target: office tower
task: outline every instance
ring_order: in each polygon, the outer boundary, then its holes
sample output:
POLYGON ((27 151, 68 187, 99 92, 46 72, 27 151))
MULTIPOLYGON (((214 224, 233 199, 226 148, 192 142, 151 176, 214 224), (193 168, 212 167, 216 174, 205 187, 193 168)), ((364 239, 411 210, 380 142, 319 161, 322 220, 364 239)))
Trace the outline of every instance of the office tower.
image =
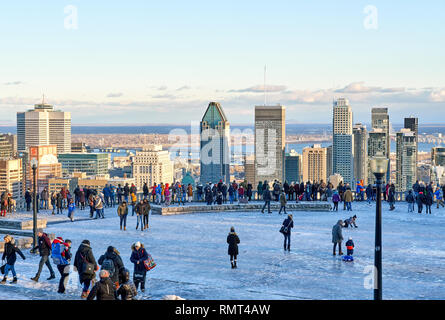
POLYGON ((285 181, 287 181, 289 185, 293 182, 299 183, 301 182, 302 160, 302 156, 295 151, 296 150, 291 150, 290 152, 286 154, 285 159, 285 181))
POLYGON ((344 98, 341 98, 334 102, 333 107, 333 149, 332 153, 333 173, 339 173, 343 178, 345 183, 349 183, 351 187, 354 185, 353 176, 353 131, 352 133, 353 116, 351 108, 348 100, 344 98))
POLYGON ((71 145, 71 153, 87 153, 88 151, 88 146, 83 142, 72 142, 71 145))
POLYGON ((217 183, 221 180, 226 183, 230 183, 230 126, 227 118, 220 104, 216 102, 211 102, 207 108, 200 124, 200 181, 204 184, 210 182, 217 183))
POLYGON ((414 132, 416 143, 416 164, 418 160, 418 118, 412 116, 408 118, 404 118, 404 128, 409 129, 413 132, 414 132))
POLYGON ((250 182, 255 190, 257 185, 257 184, 255 180, 255 164, 254 157, 253 155, 249 157, 245 157, 244 164, 245 178, 249 184, 250 182))
POLYGON ((13 199, 18 200, 16 199, 21 198, 22 192, 22 159, 0 159, 0 194, 6 191, 11 192, 13 199))
POLYGON ((9 156, 7 157, 16 157, 17 155, 17 135, 16 135, 8 133, 6 134, 0 134, 0 156, 1 158, 1 154, 5 154, 7 148, 8 150, 9 148, 9 156))
MULTIPOLYGON (((386 151, 384 152, 385 156, 389 159, 390 155, 390 124, 389 119, 388 108, 372 108, 371 114, 372 118, 372 129, 382 129, 386 136, 386 151)), ((386 181, 389 181, 391 172, 390 167, 390 161, 388 161, 388 168, 386 176, 386 181)))
POLYGON ((26 180, 26 186, 32 189, 33 177, 33 171, 31 167, 32 160, 34 159, 38 161, 38 167, 36 171, 38 191, 41 192, 44 188, 48 186, 48 179, 53 178, 62 177, 62 165, 58 162, 57 155, 57 145, 42 145, 38 146, 28 146, 29 154, 29 158, 27 162, 28 167, 26 170, 27 175, 26 180))
POLYGON ((367 132, 366 126, 359 123, 353 127, 354 145, 354 177, 355 181, 363 180, 364 184, 367 185, 368 175, 368 162, 367 145, 368 141, 367 132))
POLYGON ((136 154, 133 159, 133 178, 135 179, 136 187, 141 191, 145 182, 149 187, 155 184, 166 183, 173 184, 173 163, 170 159, 170 153, 166 150, 162 150, 162 145, 150 145, 143 148, 142 151, 136 151, 136 154))
POLYGON ((255 106, 255 180, 257 183, 267 181, 271 187, 275 179, 283 183, 285 177, 284 167, 285 145, 285 107, 280 105, 275 106, 255 106))
POLYGON ((58 154, 58 160, 62 166, 62 172, 66 174, 70 174, 74 172, 85 172, 87 176, 100 175, 104 175, 110 173, 108 172, 110 165, 110 154, 104 153, 69 153, 67 154, 58 154))
MULTIPOLYGON (((368 142, 368 164, 367 168, 368 172, 368 183, 372 184, 376 183, 375 177, 371 170, 369 163, 371 159, 377 155, 380 151, 385 157, 389 157, 387 154, 388 150, 387 145, 388 141, 386 132, 382 129, 375 129, 369 133, 368 142)), ((382 180, 385 184, 387 180, 388 181, 385 175, 382 180)))
POLYGON ((333 155, 332 152, 333 146, 331 145, 327 147, 326 165, 327 176, 329 177, 329 176, 333 175, 332 159, 333 155))
POLYGON ((416 175, 417 167, 416 165, 417 145, 415 132, 414 132, 409 129, 401 129, 396 135, 396 191, 405 192, 411 189, 413 185, 416 181, 416 175))
POLYGON ((54 109, 52 105, 45 104, 43 100, 42 104, 36 104, 33 110, 29 110, 25 112, 17 112, 17 145, 18 151, 27 151, 28 147, 32 146, 47 145, 57 145, 57 149, 59 153, 67 153, 71 152, 71 116, 70 112, 64 112, 54 109))
POLYGON ((431 165, 434 166, 441 166, 445 167, 445 147, 433 147, 431 151, 431 165))
POLYGON ((11 158, 13 154, 13 148, 12 146, 6 138, 2 135, 0 135, 0 159, 4 159, 11 158))
POLYGON ((316 182, 319 183, 322 179, 325 183, 327 181, 326 162, 327 148, 322 148, 320 144, 316 144, 311 147, 307 147, 303 149, 303 180, 305 183, 309 181, 312 183, 316 182))

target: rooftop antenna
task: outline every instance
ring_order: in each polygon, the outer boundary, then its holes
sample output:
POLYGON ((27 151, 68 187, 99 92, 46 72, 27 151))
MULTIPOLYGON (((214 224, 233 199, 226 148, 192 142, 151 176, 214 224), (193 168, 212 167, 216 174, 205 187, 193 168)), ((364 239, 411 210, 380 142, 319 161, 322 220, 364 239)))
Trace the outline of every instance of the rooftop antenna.
POLYGON ((43 93, 42 101, 42 105, 46 104, 45 103, 45 96, 43 93))
POLYGON ((267 104, 266 93, 266 64, 264 67, 264 106, 268 105, 267 104))

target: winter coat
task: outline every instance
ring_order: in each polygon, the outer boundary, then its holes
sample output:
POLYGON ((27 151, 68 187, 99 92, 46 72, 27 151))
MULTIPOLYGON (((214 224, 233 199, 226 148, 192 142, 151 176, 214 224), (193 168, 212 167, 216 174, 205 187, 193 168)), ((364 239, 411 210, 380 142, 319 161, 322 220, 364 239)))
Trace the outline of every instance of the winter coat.
POLYGON ((337 243, 343 241, 342 230, 342 226, 339 221, 337 224, 333 226, 332 231, 332 243, 337 243))
POLYGON ((280 202, 281 206, 286 206, 287 202, 285 193, 281 193, 280 198, 280 202))
POLYGON ((406 202, 409 203, 414 203, 414 197, 412 193, 409 193, 406 197, 406 202))
POLYGON ((190 197, 194 196, 193 195, 193 188, 190 184, 187 189, 187 195, 190 197))
POLYGON ((147 216, 148 214, 149 216, 149 212, 151 208, 151 206, 149 202, 145 202, 147 203, 143 203, 142 207, 142 211, 143 215, 147 216))
POLYGON ((11 266, 15 264, 16 260, 16 254, 19 254, 24 261, 25 259, 25 257, 19 248, 16 247, 15 243, 7 242, 9 243, 5 243, 4 248, 4 252, 2 258, 2 260, 6 260, 6 263, 11 266))
POLYGON ((76 253, 75 258, 74 265, 77 269, 81 283, 85 281, 86 280, 91 280, 95 278, 95 274, 89 275, 82 273, 84 262, 85 264, 84 259, 85 260, 89 263, 93 264, 96 271, 98 270, 98 266, 94 257, 91 247, 87 244, 82 243, 79 247, 76 253))
POLYGON ((346 192, 344 194, 344 201, 347 202, 353 202, 353 195, 351 191, 352 190, 346 190, 346 192))
POLYGON ((120 295, 121 300, 134 300, 135 296, 137 295, 137 291, 136 287, 133 282, 129 281, 127 281, 121 285, 117 291, 118 298, 120 295))
POLYGON ((428 192, 427 191, 425 198, 426 196, 426 200, 425 204, 431 206, 433 203, 433 197, 432 193, 428 192))
POLYGON ((240 242, 238 235, 234 232, 230 232, 228 236, 227 237, 227 243, 229 244, 228 249, 228 254, 231 255, 238 255, 238 245, 240 242))
POLYGON ((340 197, 338 193, 335 193, 333 196, 332 200, 334 203, 339 202, 341 201, 340 197))
POLYGON ((345 247, 349 250, 355 249, 354 248, 354 244, 353 240, 348 240, 345 245, 347 246, 345 247))
POLYGON ((125 208, 122 204, 120 205, 119 206, 117 210, 118 216, 122 216, 126 214, 128 214, 128 207, 126 204, 125 208))
POLYGON ((110 278, 101 278, 99 282, 96 283, 89 294, 87 298, 87 300, 93 300, 97 297, 97 300, 117 300, 117 293, 115 285, 110 278))
POLYGON ((422 206, 424 204, 426 204, 426 198, 424 194, 420 194, 420 192, 416 199, 417 205, 422 206))
POLYGON ((263 194, 263 200, 266 201, 270 201, 271 199, 271 193, 268 189, 264 189, 263 194))
POLYGON ((138 250, 132 246, 132 253, 130 259, 130 260, 134 265, 134 273, 136 273, 141 274, 146 272, 148 270, 146 270, 143 262, 148 259, 148 254, 145 249, 143 245, 141 243, 141 248, 138 250), (138 265, 137 261, 138 262, 140 263, 138 265))
POLYGON ((293 220, 289 218, 286 218, 283 222, 282 226, 287 227, 287 233, 284 234, 291 234, 291 230, 294 226, 293 220))
POLYGON ((32 250, 34 250, 38 248, 40 256, 50 256, 51 254, 51 242, 47 234, 45 233, 43 233, 41 237, 38 237, 38 242, 37 246, 32 250))
POLYGON ((98 261, 98 264, 102 266, 102 265, 105 260, 105 259, 109 259, 113 261, 114 265, 115 271, 113 275, 110 275, 111 280, 115 283, 119 281, 119 276, 121 272, 124 268, 124 265, 122 260, 120 256, 116 252, 114 247, 112 251, 108 250, 105 254, 100 257, 98 261))

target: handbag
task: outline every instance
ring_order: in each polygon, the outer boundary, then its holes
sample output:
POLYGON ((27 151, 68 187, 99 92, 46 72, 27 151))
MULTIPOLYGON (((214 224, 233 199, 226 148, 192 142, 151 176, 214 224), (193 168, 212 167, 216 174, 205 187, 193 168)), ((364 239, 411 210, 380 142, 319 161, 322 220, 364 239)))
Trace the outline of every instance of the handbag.
POLYGON ((5 270, 6 264, 3 264, 0 268, 0 270, 1 274, 5 274, 5 270))
POLYGON ((288 233, 288 230, 290 225, 292 221, 291 219, 286 227, 283 225, 281 227, 279 231, 279 232, 284 234, 288 233))
POLYGON ((95 271, 94 264, 90 263, 86 260, 86 258, 81 255, 80 255, 82 258, 84 262, 82 266, 82 274, 89 275, 94 275, 95 273, 95 271))
POLYGON ((151 255, 147 253, 148 255, 148 259, 144 260, 144 266, 147 271, 149 271, 153 269, 155 266, 156 268, 156 264, 153 259, 151 255))

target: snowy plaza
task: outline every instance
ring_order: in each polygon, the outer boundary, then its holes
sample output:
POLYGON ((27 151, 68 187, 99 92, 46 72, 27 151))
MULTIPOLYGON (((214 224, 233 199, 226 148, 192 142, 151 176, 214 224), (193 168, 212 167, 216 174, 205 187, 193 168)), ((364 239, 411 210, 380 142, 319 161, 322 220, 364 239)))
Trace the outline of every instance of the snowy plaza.
MULTIPOLYGON (((128 216, 127 231, 120 231, 116 208, 105 209, 105 219, 49 224, 45 231, 73 241, 73 255, 82 240, 89 239, 96 261, 111 244, 118 249, 126 267, 133 273, 133 264, 129 261, 132 242, 141 241, 157 263, 157 267, 147 273, 146 292, 138 295, 138 299, 160 299, 166 295, 177 295, 186 299, 259 299, 340 299, 349 300, 374 298, 370 282, 374 257, 375 204, 353 203, 353 213, 344 211, 341 203, 338 212, 293 212, 294 223, 290 253, 283 250, 283 237, 279 230, 285 216, 275 211, 271 214, 256 212, 223 212, 199 213, 167 216, 151 215, 149 232, 136 231, 136 216, 128 216), (357 229, 343 229, 342 250, 346 252, 344 244, 350 235, 355 243, 354 262, 348 263, 332 255, 331 230, 337 220, 347 218, 357 214, 357 229), (239 246, 238 269, 231 269, 227 248, 226 238, 231 226, 235 227, 241 241, 239 246)), ((408 213, 406 203, 396 203, 396 210, 390 212, 387 203, 383 203, 383 299, 445 299, 445 209, 434 209, 431 215, 408 213)), ((50 274, 44 266, 40 283, 35 283, 29 279, 37 272, 39 256, 29 254, 29 249, 22 249, 27 259, 18 258, 16 265, 19 283, 0 285, 0 299, 80 299, 81 290, 77 274, 72 271, 66 295, 57 294, 59 274, 55 280, 45 281, 50 274)), ((76 218, 87 218, 90 212, 76 210, 76 218)), ((42 212, 38 216, 51 218, 48 212, 42 212)))

